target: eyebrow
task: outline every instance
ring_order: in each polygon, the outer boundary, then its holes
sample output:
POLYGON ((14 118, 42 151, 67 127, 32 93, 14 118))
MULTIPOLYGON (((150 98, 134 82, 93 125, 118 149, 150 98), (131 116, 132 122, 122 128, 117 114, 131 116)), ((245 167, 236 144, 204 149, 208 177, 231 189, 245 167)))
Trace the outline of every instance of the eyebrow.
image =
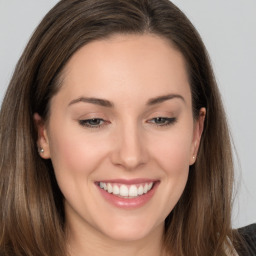
MULTIPOLYGON (((72 100, 69 104, 69 106, 74 104, 77 103, 82 102, 89 103, 105 107, 114 107, 114 104, 108 100, 104 99, 97 98, 91 97, 80 97, 80 98, 72 100)), ((146 104, 147 105, 149 106, 162 103, 162 102, 176 98, 180 99, 185 102, 185 100, 181 95, 175 94, 169 94, 167 95, 159 96, 148 100, 146 104)))
POLYGON ((169 94, 167 95, 159 96, 148 100, 147 105, 151 105, 149 106, 153 105, 162 103, 162 102, 176 98, 180 99, 185 102, 184 96, 183 98, 181 95, 177 94, 169 94))
POLYGON ((104 99, 94 98, 80 97, 80 98, 73 100, 69 103, 69 106, 74 104, 77 103, 82 102, 89 103, 105 107, 112 107, 115 105, 109 101, 104 99))

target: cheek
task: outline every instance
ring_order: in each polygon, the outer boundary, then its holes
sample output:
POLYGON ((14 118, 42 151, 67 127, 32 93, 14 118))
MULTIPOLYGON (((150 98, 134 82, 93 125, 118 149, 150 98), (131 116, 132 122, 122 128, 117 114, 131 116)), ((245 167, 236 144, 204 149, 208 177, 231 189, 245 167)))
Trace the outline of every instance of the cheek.
POLYGON ((162 220, 166 218, 173 210, 179 201, 186 186, 188 179, 189 169, 189 165, 184 164, 183 160, 178 161, 176 156, 175 160, 175 164, 173 164, 173 159, 170 159, 170 161, 166 161, 164 167, 165 177, 162 181, 162 185, 161 196, 158 201, 158 205, 160 209, 164 209, 162 211, 162 220))
POLYGON ((159 138, 155 146, 151 148, 151 155, 154 156, 156 162, 161 170, 163 175, 162 184, 162 189, 161 191, 162 195, 159 200, 159 206, 161 205, 162 209, 166 209, 163 212, 163 216, 166 217, 172 210, 175 206, 179 200, 183 192, 187 182, 189 170, 190 160, 191 145, 193 136, 192 135, 192 130, 184 129, 174 129, 163 140, 159 138))
POLYGON ((85 136, 85 133, 79 132, 75 129, 67 129, 58 130, 61 132, 57 132, 54 129, 51 134, 55 136, 51 136, 49 142, 50 146, 51 158, 56 176, 58 182, 64 182, 71 185, 74 184, 80 179, 90 179, 90 175, 97 167, 99 165, 106 154, 106 150, 103 145, 99 141, 94 139, 89 136, 85 136))
POLYGON ((165 172, 176 175, 175 173, 178 175, 182 173, 183 170, 188 170, 190 162, 192 141, 192 131, 187 129, 175 129, 169 134, 158 139, 157 141, 151 149, 152 153, 155 157, 162 168, 165 172))
POLYGON ((95 201, 94 192, 92 184, 93 179, 93 175, 95 171, 105 158, 107 149, 99 141, 91 138, 91 136, 87 136, 82 132, 73 131, 67 129, 57 133, 53 132, 54 135, 50 141, 51 158, 57 182, 62 193, 69 208, 75 210, 83 212, 88 212, 89 205, 93 206, 95 201))

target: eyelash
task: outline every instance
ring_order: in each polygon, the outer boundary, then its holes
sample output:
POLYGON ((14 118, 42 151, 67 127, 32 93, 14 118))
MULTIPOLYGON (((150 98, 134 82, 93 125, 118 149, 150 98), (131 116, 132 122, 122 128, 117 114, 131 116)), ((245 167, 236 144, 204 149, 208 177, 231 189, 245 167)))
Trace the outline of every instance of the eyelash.
POLYGON ((157 126, 158 127, 160 127, 169 126, 173 124, 178 120, 175 118, 161 117, 157 117, 155 118, 154 118, 148 121, 148 123, 151 123, 157 126), (160 123, 156 123, 158 122, 160 121, 160 123))
MULTIPOLYGON (((79 124, 82 126, 89 128, 95 129, 97 128, 101 128, 110 123, 110 122, 100 118, 93 118, 91 119, 79 120, 79 124), (97 122, 93 124, 92 122, 97 122)), ((176 118, 160 117, 156 117, 147 121, 147 123, 150 123, 158 127, 164 127, 169 126, 175 123, 177 120, 176 118)))
POLYGON ((82 126, 90 128, 101 128, 109 123, 110 122, 105 121, 104 119, 98 118, 93 118, 91 119, 79 120, 79 124, 82 126), (89 122, 96 122, 96 124, 93 124, 89 122))

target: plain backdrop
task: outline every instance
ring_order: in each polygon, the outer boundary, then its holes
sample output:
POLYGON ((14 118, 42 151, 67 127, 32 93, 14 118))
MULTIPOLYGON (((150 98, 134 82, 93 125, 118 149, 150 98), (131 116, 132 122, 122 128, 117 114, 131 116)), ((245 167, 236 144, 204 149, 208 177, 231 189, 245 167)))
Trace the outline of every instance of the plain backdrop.
MULTIPOLYGON (((223 99, 237 152, 239 157, 239 162, 236 163, 237 198, 234 205, 233 218, 233 226, 237 227, 246 225, 256 221, 256 169, 255 165, 256 157, 256 41, 256 0, 250 0, 174 0, 173 2, 186 14, 198 30, 202 37, 209 52, 223 99)), ((54 0, 0 0, 0 105, 2 100, 15 66, 26 44, 35 28, 43 17, 58 1, 54 0)))

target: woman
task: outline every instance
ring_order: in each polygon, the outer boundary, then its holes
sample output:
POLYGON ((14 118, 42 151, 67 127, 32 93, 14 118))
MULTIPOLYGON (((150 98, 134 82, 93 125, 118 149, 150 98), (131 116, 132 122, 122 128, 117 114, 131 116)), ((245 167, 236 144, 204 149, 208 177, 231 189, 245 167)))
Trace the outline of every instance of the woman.
POLYGON ((206 50, 197 32, 182 12, 169 1, 131 0, 127 1, 79 0, 62 0, 47 14, 34 33, 17 66, 3 102, 0 117, 1 163, 0 184, 1 192, 0 245, 1 255, 211 255, 250 255, 253 251, 253 229, 244 232, 251 240, 251 248, 231 227, 231 213, 233 172, 231 146, 225 115, 206 50))

